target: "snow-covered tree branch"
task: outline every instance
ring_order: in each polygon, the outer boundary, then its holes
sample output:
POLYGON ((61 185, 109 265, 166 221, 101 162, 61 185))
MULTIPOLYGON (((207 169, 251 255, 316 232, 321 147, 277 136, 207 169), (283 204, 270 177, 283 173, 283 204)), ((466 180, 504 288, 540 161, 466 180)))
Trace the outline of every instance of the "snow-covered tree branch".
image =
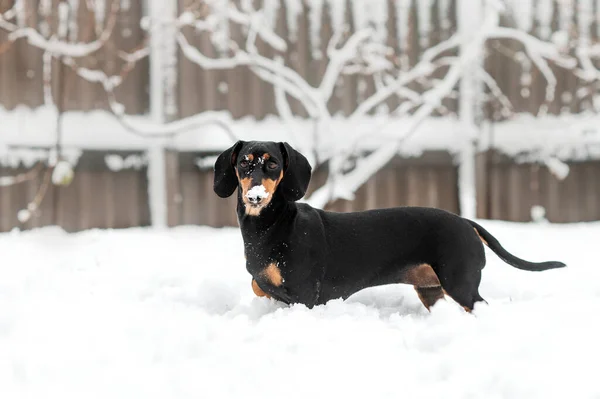
MULTIPOLYGON (((485 43, 492 39, 510 39, 522 43, 528 56, 546 79, 546 103, 553 101, 556 85, 556 78, 549 63, 575 72, 578 63, 577 59, 560 51, 555 43, 543 41, 521 30, 500 26, 500 14, 505 11, 503 2, 489 0, 485 5, 485 14, 482 19, 474 18, 482 21, 480 27, 466 35, 457 34, 424 52, 419 63, 390 84, 380 88, 377 92, 361 103, 349 119, 360 118, 390 96, 395 94, 409 83, 419 78, 431 76, 435 69, 435 62, 442 53, 456 49, 459 55, 450 62, 450 67, 445 76, 434 88, 419 94, 417 99, 409 97, 415 105, 411 123, 395 142, 383 141, 380 148, 363 155, 355 164, 354 168, 346 173, 341 172, 348 156, 358 156, 357 151, 348 151, 348 148, 357 149, 356 143, 349 143, 338 148, 330 166, 332 170, 326 184, 315 192, 308 200, 314 206, 323 207, 330 201, 338 198, 353 199, 355 191, 395 156, 402 142, 416 132, 419 126, 451 92, 465 75, 472 72, 471 66, 475 65, 480 70, 475 72, 481 77, 480 81, 486 85, 507 111, 512 108, 509 100, 502 92, 493 78, 478 61, 482 59, 485 43)), ((474 172, 470 171, 468 180, 461 176, 461 192, 468 191, 474 193, 474 172)), ((459 156, 460 163, 467 162, 472 163, 473 152, 467 156, 459 156)), ((468 212, 474 217, 474 200, 464 201, 472 209, 468 212)), ((547 165, 554 165, 556 160, 545 158, 541 161, 547 165)), ((377 135, 376 131, 370 131, 369 135, 377 135)), ((465 146, 473 146, 468 139, 465 146)), ((365 138, 365 133, 357 138, 365 138)), ((473 5, 464 4, 467 8, 473 5)), ((482 87, 473 89, 480 91, 482 87)))
POLYGON ((68 3, 62 2, 58 4, 59 25, 57 30, 54 34, 48 35, 44 35, 34 28, 22 26, 8 21, 12 18, 17 18, 18 12, 26 7, 25 1, 21 0, 16 0, 13 8, 4 14, 0 14, 0 28, 9 33, 8 38, 8 42, 13 42, 19 39, 23 38, 27 40, 28 44, 51 54, 55 57, 59 57, 63 56, 68 57, 79 58, 87 56, 97 51, 104 46, 110 37, 113 31, 120 6, 120 0, 112 0, 109 14, 105 26, 100 33, 98 38, 93 41, 84 43, 78 42, 71 43, 65 40, 70 9, 68 3))

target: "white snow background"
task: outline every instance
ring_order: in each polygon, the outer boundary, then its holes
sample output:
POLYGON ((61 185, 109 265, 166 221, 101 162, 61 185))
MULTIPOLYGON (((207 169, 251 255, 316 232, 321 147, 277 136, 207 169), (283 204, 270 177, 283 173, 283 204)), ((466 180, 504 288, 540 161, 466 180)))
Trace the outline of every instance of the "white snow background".
POLYGON ((526 224, 480 221, 513 253, 530 260, 562 260, 569 268, 538 273, 519 271, 503 263, 489 250, 480 291, 490 304, 479 306, 469 315, 451 300, 437 304, 429 314, 421 305, 411 286, 386 286, 362 291, 345 302, 337 300, 310 310, 300 305, 288 306, 253 295, 245 266, 239 230, 184 227, 168 230, 136 229, 117 231, 90 231, 70 235, 57 228, 0 234, 0 397, 45 399, 234 398, 599 398, 598 361, 600 354, 600 265, 597 258, 600 223, 566 225, 526 224))

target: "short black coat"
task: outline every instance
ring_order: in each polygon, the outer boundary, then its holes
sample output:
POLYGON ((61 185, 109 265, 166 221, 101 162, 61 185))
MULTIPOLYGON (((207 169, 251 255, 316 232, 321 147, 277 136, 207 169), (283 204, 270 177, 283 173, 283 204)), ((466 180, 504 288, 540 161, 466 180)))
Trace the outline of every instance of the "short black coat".
POLYGON ((506 251, 492 235, 475 222, 440 209, 419 207, 403 207, 346 213, 327 212, 296 201, 306 193, 311 170, 307 159, 286 143, 262 142, 239 142, 220 155, 215 165, 215 192, 222 197, 230 196, 237 189, 238 200, 237 213, 243 239, 247 270, 257 285, 254 290, 287 303, 302 303, 309 307, 325 303, 332 299, 345 298, 367 287, 398 283, 413 284, 425 306, 429 307, 446 293, 467 309, 472 309, 475 302, 483 300, 478 291, 482 270, 485 264, 484 242, 507 263, 524 270, 538 271, 565 266, 559 262, 532 263, 518 258, 506 251), (274 190, 266 200, 268 205, 256 207, 246 199, 249 188, 262 182, 274 190))

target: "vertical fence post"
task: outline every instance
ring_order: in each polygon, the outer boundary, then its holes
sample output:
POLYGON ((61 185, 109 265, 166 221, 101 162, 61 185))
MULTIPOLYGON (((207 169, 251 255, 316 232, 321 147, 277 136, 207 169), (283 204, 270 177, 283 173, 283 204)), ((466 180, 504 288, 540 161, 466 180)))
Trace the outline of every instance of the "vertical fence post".
MULTIPOLYGON (((460 214, 465 218, 476 218, 477 202, 476 198, 475 147, 475 141, 477 137, 477 114, 480 104, 480 95, 482 87, 477 71, 480 65, 469 65, 464 69, 459 86, 459 119, 461 123, 462 143, 459 156, 458 181, 460 214)), ((484 17, 484 6, 485 0, 457 0, 457 17, 458 31, 463 39, 458 53, 465 53, 465 46, 474 45, 468 38, 472 38, 477 32, 484 17)), ((481 50, 482 59, 484 52, 483 43, 481 50)))
POLYGON ((167 149, 165 152, 166 162, 166 172, 167 208, 167 226, 176 226, 185 222, 182 218, 182 204, 181 181, 181 175, 179 159, 179 152, 176 150, 171 150, 167 149))
MULTIPOLYGON (((177 115, 176 89, 177 83, 177 62, 176 29, 175 24, 178 11, 178 1, 152 0, 147 0, 147 7, 150 19, 150 113, 153 120, 157 123, 163 124, 174 120, 177 115)), ((148 161, 149 197, 152 226, 161 228, 168 226, 168 190, 166 152, 166 140, 156 139, 149 143, 148 154, 148 161)))
POLYGON ((150 144, 149 148, 147 152, 148 158, 148 189, 150 212, 152 227, 159 228, 163 228, 167 226, 167 187, 166 170, 165 151, 164 146, 157 144, 150 144))

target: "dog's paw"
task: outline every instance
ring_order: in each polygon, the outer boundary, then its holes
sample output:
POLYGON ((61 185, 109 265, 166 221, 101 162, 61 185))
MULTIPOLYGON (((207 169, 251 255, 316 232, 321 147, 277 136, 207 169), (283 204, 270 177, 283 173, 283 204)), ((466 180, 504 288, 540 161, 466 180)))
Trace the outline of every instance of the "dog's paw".
POLYGON ((276 287, 273 293, 272 292, 272 297, 278 300, 287 304, 291 304, 295 302, 293 299, 293 297, 289 292, 289 291, 286 287, 282 285, 283 286, 276 287))

